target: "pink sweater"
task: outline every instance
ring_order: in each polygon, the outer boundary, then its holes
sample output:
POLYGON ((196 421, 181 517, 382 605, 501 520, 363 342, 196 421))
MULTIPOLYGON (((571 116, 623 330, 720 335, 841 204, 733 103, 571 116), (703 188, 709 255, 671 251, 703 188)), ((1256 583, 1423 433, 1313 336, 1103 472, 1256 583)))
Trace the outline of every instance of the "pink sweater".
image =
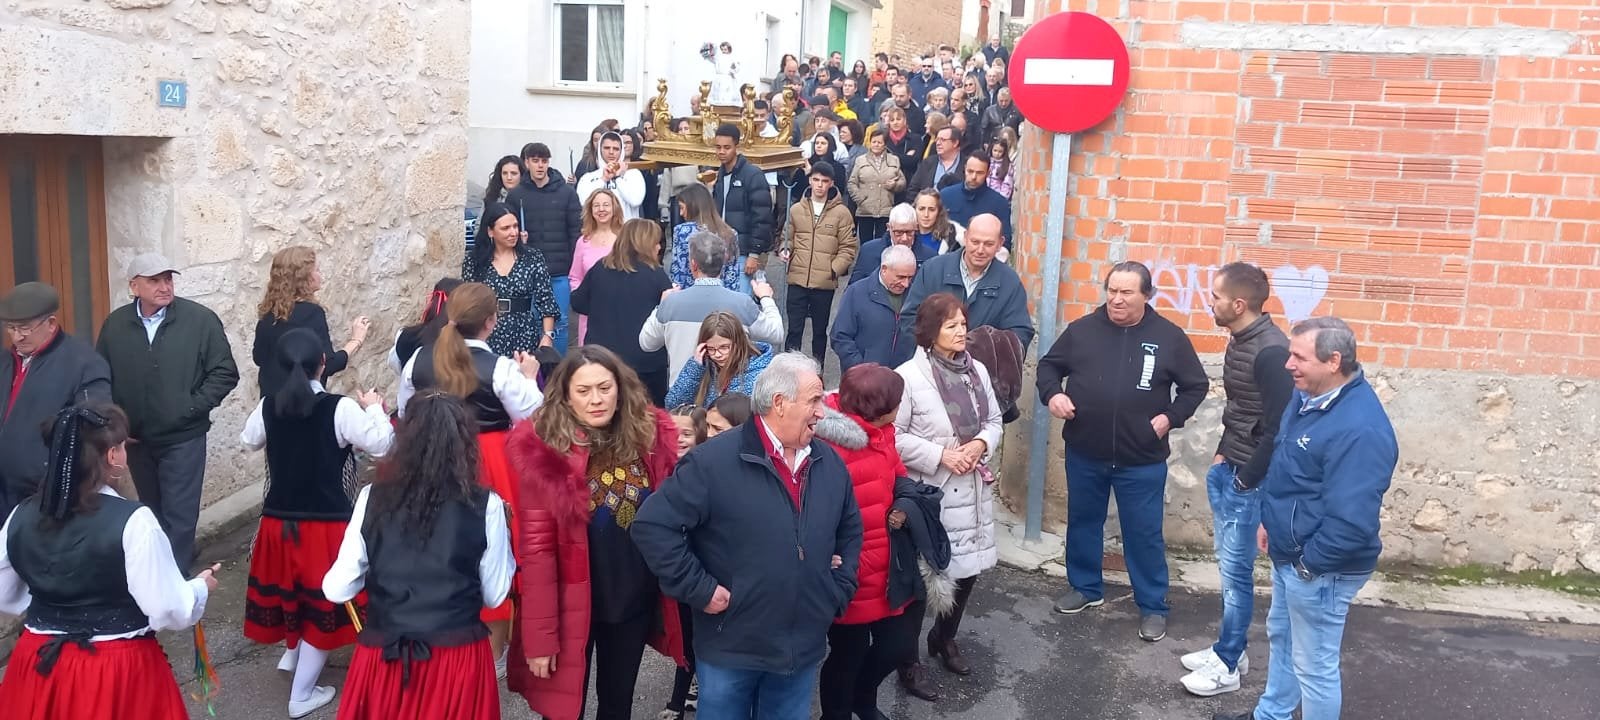
MULTIPOLYGON (((601 246, 590 242, 587 237, 580 237, 576 244, 568 276, 571 291, 576 291, 580 286, 584 277, 591 268, 611 251, 611 245, 601 246)), ((574 337, 574 345, 582 345, 586 333, 587 321, 586 316, 578 315, 578 329, 574 337)))

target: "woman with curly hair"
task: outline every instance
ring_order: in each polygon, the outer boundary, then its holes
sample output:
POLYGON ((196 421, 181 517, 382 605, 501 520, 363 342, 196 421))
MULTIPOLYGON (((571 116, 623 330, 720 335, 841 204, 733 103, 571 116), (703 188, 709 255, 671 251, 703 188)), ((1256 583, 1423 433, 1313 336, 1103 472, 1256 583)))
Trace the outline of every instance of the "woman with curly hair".
POLYGON ((316 294, 322 287, 323 277, 318 266, 316 251, 308 246, 292 246, 279 251, 273 256, 267 289, 258 307, 259 318, 252 350, 253 360, 260 370, 258 381, 261 398, 276 392, 285 381, 285 371, 275 362, 275 350, 278 340, 289 331, 298 328, 308 329, 323 341, 326 365, 319 380, 324 382, 347 367, 350 357, 362 347, 370 326, 369 318, 362 314, 351 321, 351 338, 341 349, 335 350, 330 335, 325 309, 316 302, 316 294))
POLYGON ((572 350, 553 372, 545 389, 549 396, 532 421, 515 427, 507 449, 518 474, 514 537, 522 605, 517 617, 508 687, 522 694, 534 712, 552 720, 574 720, 582 714, 593 660, 598 720, 629 719, 643 650, 647 643, 684 665, 678 604, 665 596, 628 532, 639 508, 671 473, 678 459, 678 429, 666 411, 652 407, 639 378, 610 351, 598 346, 581 346, 572 350))
POLYGON ((488 629, 479 617, 479 607, 501 605, 509 595, 514 569, 503 498, 477 483, 479 456, 474 419, 461 400, 443 392, 424 392, 409 402, 391 453, 390 471, 359 493, 334 565, 319 586, 330 603, 349 602, 365 589, 368 600, 366 620, 346 680, 337 720, 499 720, 500 702, 488 629))

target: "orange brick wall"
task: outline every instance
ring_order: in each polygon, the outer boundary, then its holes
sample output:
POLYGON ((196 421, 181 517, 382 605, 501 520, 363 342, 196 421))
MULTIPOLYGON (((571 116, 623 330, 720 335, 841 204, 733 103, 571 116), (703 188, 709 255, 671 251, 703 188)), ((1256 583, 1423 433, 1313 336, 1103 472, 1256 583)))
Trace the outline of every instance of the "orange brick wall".
POLYGON ((901 55, 903 70, 912 65, 915 58, 928 53, 940 44, 950 44, 957 47, 961 28, 962 0, 880 0, 882 8, 874 11, 873 51, 901 55))
MULTIPOLYGON (((1063 323, 1100 303, 1099 281, 1115 252, 1153 265, 1159 310, 1188 327, 1201 351, 1219 351, 1226 340, 1211 321, 1206 304, 1213 268, 1242 258, 1273 274, 1275 296, 1268 309, 1292 317, 1333 314, 1350 320, 1360 334, 1362 359, 1386 367, 1439 368, 1600 377, 1600 5, 1590 2, 1364 2, 1042 0, 1039 17, 1063 10, 1090 11, 1111 22, 1129 39, 1132 72, 1129 94, 1118 115, 1075 139, 1060 299, 1063 323), (1571 32, 1572 43, 1560 57, 1507 57, 1491 53, 1442 55, 1202 49, 1185 42, 1183 22, 1342 24, 1399 28, 1526 28, 1571 32)), ((1050 136, 1028 126, 1016 205, 1020 269, 1039 298, 1050 136)))

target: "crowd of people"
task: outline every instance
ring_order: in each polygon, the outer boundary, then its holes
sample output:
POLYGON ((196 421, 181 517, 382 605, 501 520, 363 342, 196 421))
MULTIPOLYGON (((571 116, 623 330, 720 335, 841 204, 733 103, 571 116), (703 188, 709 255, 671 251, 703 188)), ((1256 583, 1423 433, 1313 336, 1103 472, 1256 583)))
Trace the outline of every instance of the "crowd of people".
MULTIPOLYGON (((371 390, 341 396, 327 387, 366 345, 370 319, 358 316, 338 347, 317 296, 324 282, 313 248, 291 247, 274 254, 252 346, 260 394, 237 442, 263 454, 267 490, 250 562, 243 636, 282 649, 289 717, 302 718, 341 695, 320 680, 330 652, 357 646, 337 709, 339 719, 499 718, 499 678, 542 718, 574 720, 593 695, 599 719, 628 718, 647 645, 679 667, 661 720, 801 719, 819 697, 824 719, 880 720, 879 687, 892 675, 910 696, 939 701, 938 671, 968 675, 961 628, 979 578, 998 562, 993 468, 1004 424, 1019 417, 1023 358, 1036 337, 1022 280, 1007 263, 1015 128, 999 40, 962 62, 947 45, 906 67, 879 53, 873 65, 785 61, 778 78, 807 98, 805 189, 794 201, 742 155, 738 127, 715 128, 716 178, 707 184, 629 168, 653 130, 603 127, 571 182, 550 166, 549 147, 534 142, 496 164, 478 234, 457 278, 440 278, 388 352, 397 405, 371 390), (764 273, 773 251, 787 272, 784 314, 764 273), (830 347, 842 369, 836 389, 825 387, 823 366, 830 347)), ((25 616, 25 629, 0 690, 0 705, 34 718, 88 718, 137 705, 151 718, 184 718, 182 699, 154 632, 189 627, 202 617, 218 568, 190 576, 211 413, 240 381, 221 321, 206 307, 177 295, 175 268, 158 255, 139 256, 128 271, 131 302, 109 315, 94 347, 61 331, 56 290, 28 282, 0 299, 10 349, 0 361, 11 381, 0 405, 0 478, 7 521, 0 533, 0 612, 25 616)), ((1270 288, 1261 270, 1238 262, 1220 271, 1211 298, 1217 325, 1227 328, 1224 431, 1209 480, 1225 594, 1219 642, 1184 658, 1183 687, 1200 696, 1239 689, 1258 529, 1275 564, 1269 685, 1253 718, 1338 717, 1338 642, 1347 606, 1376 563, 1378 507, 1397 458, 1392 429, 1357 364, 1354 334, 1336 318, 1303 321, 1287 337, 1262 310, 1270 288)), ((1108 500, 1116 496, 1143 640, 1165 638, 1168 585, 1162 525, 1170 431, 1186 424, 1208 393, 1209 379, 1185 331, 1153 312, 1150 269, 1124 261, 1104 277, 1105 304, 1066 327, 1037 366, 1037 394, 1068 440, 1068 590, 1054 609, 1074 615, 1104 602, 1100 563, 1108 500)))

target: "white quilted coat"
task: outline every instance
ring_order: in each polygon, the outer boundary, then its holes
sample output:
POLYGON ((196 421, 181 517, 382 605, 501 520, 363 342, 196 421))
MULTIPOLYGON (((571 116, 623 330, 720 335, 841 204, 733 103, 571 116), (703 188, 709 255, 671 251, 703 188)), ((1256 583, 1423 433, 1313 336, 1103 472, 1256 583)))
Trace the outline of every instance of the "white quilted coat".
MULTIPOLYGON (((962 475, 954 475, 940 463, 942 452, 960 445, 939 394, 925 349, 919 348, 914 357, 896 370, 905 380, 905 389, 896 419, 896 446, 912 479, 941 488, 944 492, 941 517, 951 543, 952 559, 947 572, 953 580, 972 577, 997 564, 996 535, 992 494, 976 471, 962 475)), ((988 450, 983 461, 989 463, 1002 435, 1001 414, 985 367, 975 360, 989 411, 977 438, 985 440, 988 450)))

